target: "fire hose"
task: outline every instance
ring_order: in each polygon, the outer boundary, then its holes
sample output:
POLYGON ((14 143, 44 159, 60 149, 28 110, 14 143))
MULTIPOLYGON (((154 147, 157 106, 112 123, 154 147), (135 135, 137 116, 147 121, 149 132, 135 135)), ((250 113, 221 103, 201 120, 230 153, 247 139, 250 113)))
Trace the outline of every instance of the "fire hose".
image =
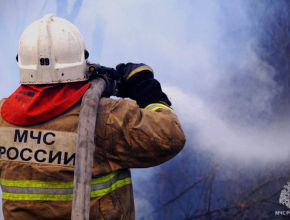
POLYGON ((90 79, 90 87, 83 96, 80 110, 78 126, 75 163, 73 196, 72 207, 72 211, 71 220, 89 220, 90 206, 91 181, 92 175, 93 158, 94 148, 94 139, 98 106, 101 96, 110 97, 108 96, 116 94, 117 90, 118 82, 120 75, 115 69, 101 66, 98 64, 89 64, 87 69, 90 79))

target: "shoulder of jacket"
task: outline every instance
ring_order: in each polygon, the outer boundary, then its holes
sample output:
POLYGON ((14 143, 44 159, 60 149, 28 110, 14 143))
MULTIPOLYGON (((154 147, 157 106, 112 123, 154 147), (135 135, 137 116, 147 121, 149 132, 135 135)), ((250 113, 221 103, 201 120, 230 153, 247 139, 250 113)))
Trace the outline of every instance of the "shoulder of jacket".
POLYGON ((113 110, 117 108, 119 109, 120 108, 139 108, 139 107, 136 102, 136 101, 129 99, 122 99, 124 98, 118 99, 106 98, 102 98, 99 105, 100 105, 99 109, 104 109, 102 108, 108 109, 109 107, 112 111, 113 110))
POLYGON ((136 101, 128 99, 118 99, 102 98, 98 109, 98 117, 105 118, 106 118, 106 121, 110 119, 110 118, 113 120, 117 119, 122 125, 121 121, 125 120, 126 122, 130 118, 134 117, 140 114, 140 109, 136 102, 136 101))
POLYGON ((6 99, 7 98, 2 98, 0 101, 0 108, 1 108, 6 99))
POLYGON ((10 127, 8 126, 15 126, 5 121, 2 116, 1 109, 3 104, 7 98, 4 98, 0 100, 0 127, 6 126, 10 127))
POLYGON ((0 100, 0 117, 2 118, 1 110, 2 106, 6 99, 7 98, 4 98, 0 100))

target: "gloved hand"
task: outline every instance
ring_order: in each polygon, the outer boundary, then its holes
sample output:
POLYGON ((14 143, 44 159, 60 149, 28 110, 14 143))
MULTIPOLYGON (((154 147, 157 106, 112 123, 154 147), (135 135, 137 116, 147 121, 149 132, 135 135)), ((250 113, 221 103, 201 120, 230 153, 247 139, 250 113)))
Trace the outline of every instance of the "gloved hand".
POLYGON ((167 103, 170 107, 171 103, 166 95, 162 91, 160 83, 154 78, 153 70, 148 66, 142 63, 138 64, 128 63, 126 64, 122 63, 116 66, 116 70, 120 72, 121 78, 121 85, 119 86, 119 90, 116 96, 125 98, 128 97, 134 100, 136 100, 138 105, 143 108, 152 103, 160 102, 167 103))
POLYGON ((116 66, 116 70, 120 73, 121 77, 121 84, 119 88, 119 90, 117 94, 118 97, 127 98, 127 97, 132 98, 134 88, 143 81, 148 79, 152 79, 154 78, 153 74, 153 70, 148 66, 142 63, 138 64, 128 63, 127 64, 121 63, 116 66))

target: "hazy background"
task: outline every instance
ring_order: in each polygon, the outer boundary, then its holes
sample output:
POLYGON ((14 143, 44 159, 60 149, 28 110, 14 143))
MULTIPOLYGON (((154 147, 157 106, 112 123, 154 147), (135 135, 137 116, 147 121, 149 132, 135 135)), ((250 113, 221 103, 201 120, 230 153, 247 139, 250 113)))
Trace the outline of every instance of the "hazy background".
MULTIPOLYGON (((224 168, 219 168, 220 180, 241 179, 235 175, 238 168, 243 174, 244 179, 250 178, 246 171, 256 171, 262 175, 266 169, 275 167, 287 160, 290 152, 289 121, 286 115, 276 114, 277 109, 273 104, 284 88, 275 79, 278 70, 264 60, 259 51, 261 36, 255 30, 264 25, 261 16, 266 8, 265 4, 257 5, 258 1, 202 0, 181 1, 173 0, 148 0, 144 1, 124 0, 101 1, 85 0, 0 0, 0 90, 1 98, 9 96, 19 85, 19 76, 17 63, 15 59, 19 40, 22 33, 29 24, 49 13, 67 19, 76 25, 82 33, 90 55, 89 60, 107 66, 113 67, 122 62, 142 62, 150 65, 172 103, 187 137, 186 147, 177 157, 161 166, 142 170, 133 170, 133 179, 137 219, 164 219, 158 214, 148 215, 165 202, 186 188, 179 183, 189 184, 209 171, 218 164, 224 168), (159 190, 160 193, 169 194, 159 201, 160 196, 152 190, 161 187, 165 190, 169 187, 160 185, 159 179, 166 174, 170 174, 163 183, 171 184, 171 192, 159 190)), ((187 217, 176 213, 182 213, 177 211, 172 219, 183 219, 187 217)), ((179 202, 173 206, 178 209, 178 204, 184 209, 183 203, 179 202)), ((190 196, 186 201, 196 200, 195 196, 190 196)), ((217 198, 224 192, 220 189, 217 198)))

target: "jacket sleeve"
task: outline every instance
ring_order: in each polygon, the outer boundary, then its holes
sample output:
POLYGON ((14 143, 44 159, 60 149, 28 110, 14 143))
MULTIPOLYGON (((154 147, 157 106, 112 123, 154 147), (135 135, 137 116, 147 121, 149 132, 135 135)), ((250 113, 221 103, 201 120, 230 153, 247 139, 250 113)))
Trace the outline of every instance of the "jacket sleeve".
POLYGON ((135 101, 125 99, 121 99, 116 102, 109 115, 106 125, 105 138, 103 148, 105 146, 106 156, 112 170, 112 171, 125 168, 143 168, 158 165, 167 161, 179 153, 184 146, 186 139, 177 117, 172 109, 163 104, 157 103, 149 105, 144 109, 139 108, 135 101))

